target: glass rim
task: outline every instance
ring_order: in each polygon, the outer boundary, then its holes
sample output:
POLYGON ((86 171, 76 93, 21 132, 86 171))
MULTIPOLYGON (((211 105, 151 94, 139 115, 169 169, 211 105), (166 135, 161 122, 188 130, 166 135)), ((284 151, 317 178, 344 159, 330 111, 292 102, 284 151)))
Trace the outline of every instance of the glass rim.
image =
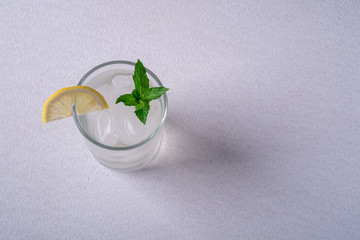
MULTIPOLYGON (((143 145, 148 142, 153 138, 154 138, 164 125, 167 115, 167 95, 165 92, 163 95, 164 101, 163 116, 160 123, 155 131, 148 137, 142 141, 136 144, 130 146, 122 147, 114 147, 103 144, 97 141, 86 132, 81 125, 78 119, 78 116, 75 109, 75 105, 73 105, 72 110, 73 114, 73 118, 77 127, 83 136, 92 143, 102 148, 109 149, 107 150, 121 151, 134 149, 143 145)), ((77 85, 81 86, 86 79, 93 73, 97 70, 106 66, 110 65, 121 64, 126 65, 135 66, 134 62, 122 60, 115 60, 113 61, 106 62, 96 66, 86 73, 81 79, 77 85)), ((152 71, 145 67, 147 73, 151 75, 160 87, 164 87, 162 83, 159 79, 152 71)))

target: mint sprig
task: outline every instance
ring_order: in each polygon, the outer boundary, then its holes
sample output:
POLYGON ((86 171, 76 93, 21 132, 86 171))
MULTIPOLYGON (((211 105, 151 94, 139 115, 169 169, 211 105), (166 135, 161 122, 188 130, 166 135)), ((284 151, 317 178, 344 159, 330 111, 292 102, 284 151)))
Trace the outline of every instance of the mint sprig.
POLYGON ((146 74, 146 69, 139 59, 135 65, 135 69, 134 71, 133 80, 135 85, 135 89, 133 90, 131 94, 125 94, 118 97, 116 101, 116 104, 123 102, 125 106, 135 106, 135 113, 139 120, 145 125, 146 123, 148 114, 150 110, 150 104, 149 106, 150 101, 160 98, 165 92, 170 89, 163 87, 157 87, 149 88, 149 80, 146 74))

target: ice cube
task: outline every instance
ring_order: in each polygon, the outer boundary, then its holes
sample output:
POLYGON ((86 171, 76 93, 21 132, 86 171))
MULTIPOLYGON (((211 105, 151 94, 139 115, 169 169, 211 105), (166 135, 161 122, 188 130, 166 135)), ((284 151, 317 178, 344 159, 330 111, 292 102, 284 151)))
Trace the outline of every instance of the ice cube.
POLYGON ((158 127, 161 120, 161 107, 159 102, 155 100, 155 101, 150 102, 151 108, 147 120, 146 125, 143 124, 137 117, 134 112, 135 108, 133 107, 125 106, 121 105, 117 107, 116 114, 117 121, 119 129, 118 134, 119 132, 119 140, 126 145, 130 146, 138 143, 144 140, 152 134, 158 127))
POLYGON ((117 75, 108 82, 108 86, 104 86, 102 90, 108 104, 109 104, 110 110, 106 110, 101 113, 98 118, 98 122, 94 130, 94 134, 97 140, 109 146, 130 146, 141 142, 151 135, 157 128, 161 120, 161 105, 159 100, 150 101, 150 108, 151 106, 146 125, 143 124, 137 117, 134 112, 136 107, 132 106, 124 106, 124 103, 115 104, 116 99, 121 95, 126 94, 130 94, 134 88, 133 78, 131 74, 128 75, 117 75))
POLYGON ((96 128, 97 124, 97 120, 99 113, 100 112, 88 112, 88 113, 81 115, 79 115, 79 118, 78 118, 85 131, 86 131, 88 135, 93 136, 94 130, 96 128))
POLYGON ((121 142, 128 146, 136 144, 147 138, 147 133, 144 126, 136 116, 134 112, 135 108, 134 107, 124 106, 119 106, 117 117, 119 129, 119 138, 121 142))
POLYGON ((94 134, 96 139, 100 142, 106 145, 110 146, 114 146, 118 143, 119 139, 119 135, 117 123, 116 119, 111 110, 104 110, 99 114, 98 118, 97 125, 94 130, 94 134))
POLYGON ((108 89, 104 95, 108 104, 109 104, 110 109, 117 108, 117 106, 121 105, 123 103, 119 104, 115 104, 117 98, 122 95, 125 94, 131 94, 133 89, 134 89, 134 84, 131 75, 117 75, 112 79, 111 80, 109 86, 111 87, 108 89))
POLYGON ((113 87, 112 86, 112 91, 116 93, 119 96, 123 94, 127 94, 131 93, 134 88, 135 88, 134 83, 132 77, 132 75, 116 75, 112 80, 111 82, 113 87))
POLYGON ((107 93, 111 90, 112 86, 111 82, 107 81, 108 82, 105 82, 100 85, 96 85, 96 88, 94 88, 104 96, 106 96, 106 92, 107 93))

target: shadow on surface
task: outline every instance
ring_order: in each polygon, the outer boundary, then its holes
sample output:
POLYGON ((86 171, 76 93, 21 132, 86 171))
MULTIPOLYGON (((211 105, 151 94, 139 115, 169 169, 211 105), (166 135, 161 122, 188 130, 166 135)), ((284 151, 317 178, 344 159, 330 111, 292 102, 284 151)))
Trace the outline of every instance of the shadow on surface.
POLYGON ((154 218, 165 219, 175 211, 181 213, 193 215, 201 217, 206 208, 213 209, 214 214, 220 211, 224 211, 228 213, 218 213, 222 216, 232 215, 231 209, 237 206, 237 202, 249 197, 250 193, 249 183, 262 178, 261 172, 258 168, 254 146, 259 147, 255 139, 248 138, 248 134, 240 129, 231 129, 223 122, 217 122, 218 118, 207 119, 203 122, 192 122, 188 119, 193 119, 190 114, 182 112, 180 117, 172 113, 167 120, 162 144, 156 157, 148 166, 141 170, 129 173, 121 173, 111 170, 117 178, 129 185, 134 193, 142 195, 142 199, 133 199, 139 205, 157 207, 161 206, 158 214, 154 218), (203 206, 200 210, 196 207, 203 206))
POLYGON ((165 125, 163 140, 158 154, 148 166, 140 170, 130 173, 133 177, 152 177, 157 174, 165 176, 170 171, 174 176, 181 175, 186 178, 189 173, 196 173, 200 176, 209 173, 226 176, 230 173, 235 174, 239 171, 244 171, 243 167, 245 168, 249 159, 249 150, 253 144, 250 139, 241 133, 239 129, 229 129, 225 122, 218 122, 218 118, 207 119, 202 122, 192 122, 188 120, 192 118, 190 113, 182 112, 181 116, 173 113, 169 116, 165 125))
POLYGON ((181 117, 177 116, 170 116, 166 122, 165 131, 161 148, 153 163, 143 170, 142 172, 151 171, 158 169, 162 171, 167 168, 180 167, 185 169, 188 168, 197 169, 225 165, 230 163, 235 164, 241 164, 241 162, 246 160, 242 154, 241 142, 236 142, 236 139, 232 138, 236 130, 226 129, 225 124, 217 125, 217 123, 208 120, 204 123, 198 123, 192 124, 184 120, 192 118, 190 117, 182 115, 181 117))

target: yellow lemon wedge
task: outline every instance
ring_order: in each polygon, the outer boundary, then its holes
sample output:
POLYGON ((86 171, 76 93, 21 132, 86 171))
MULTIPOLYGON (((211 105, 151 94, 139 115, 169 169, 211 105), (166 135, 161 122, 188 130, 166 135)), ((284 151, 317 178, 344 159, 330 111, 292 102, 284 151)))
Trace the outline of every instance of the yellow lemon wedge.
POLYGON ((43 107, 42 115, 42 119, 43 123, 45 123, 56 120, 72 116, 72 108, 75 104, 76 113, 80 115, 89 112, 99 111, 104 109, 108 109, 109 107, 104 97, 97 91, 89 87, 85 86, 75 86, 61 89, 57 91, 47 99, 43 107))

